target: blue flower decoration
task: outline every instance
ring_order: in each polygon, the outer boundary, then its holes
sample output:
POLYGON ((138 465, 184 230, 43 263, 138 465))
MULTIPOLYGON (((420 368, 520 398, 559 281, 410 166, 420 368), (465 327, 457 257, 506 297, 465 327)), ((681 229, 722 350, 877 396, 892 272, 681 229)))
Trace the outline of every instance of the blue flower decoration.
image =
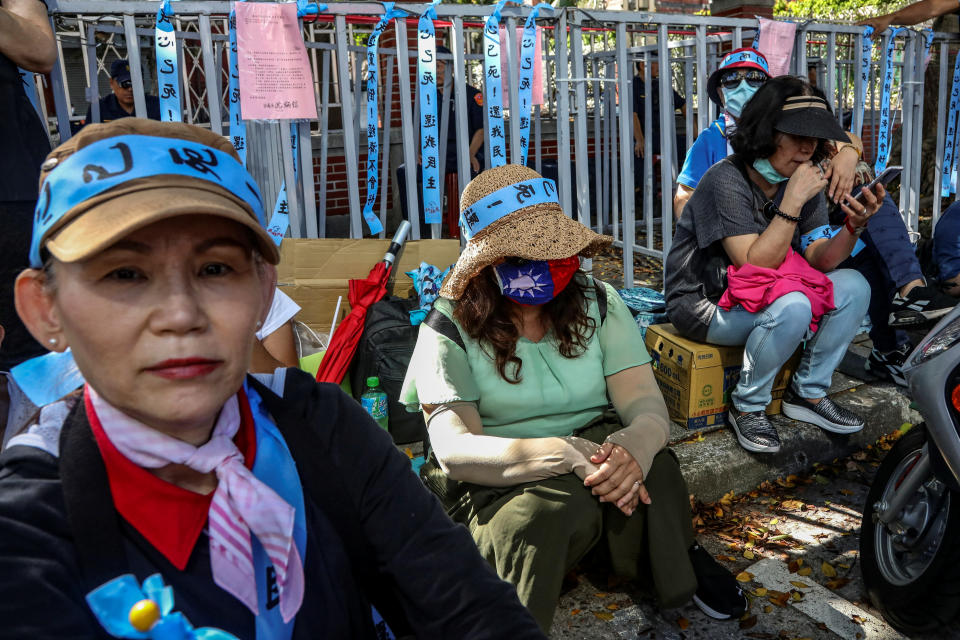
POLYGON ((86 599, 95 616, 108 633, 117 638, 153 640, 238 640, 234 635, 211 627, 195 629, 181 613, 173 612, 174 600, 172 588, 165 586, 160 574, 151 575, 139 586, 134 575, 126 574, 108 582, 87 594, 86 599), (138 614, 130 615, 136 609, 151 609, 155 620, 145 632, 133 625, 138 614))
POLYGON ((414 281, 414 287, 419 296, 420 305, 418 309, 409 312, 411 319, 411 325, 415 326, 419 325, 430 311, 437 297, 443 281, 450 269, 449 267, 441 272, 438 267, 421 261, 420 268, 405 273, 414 281))

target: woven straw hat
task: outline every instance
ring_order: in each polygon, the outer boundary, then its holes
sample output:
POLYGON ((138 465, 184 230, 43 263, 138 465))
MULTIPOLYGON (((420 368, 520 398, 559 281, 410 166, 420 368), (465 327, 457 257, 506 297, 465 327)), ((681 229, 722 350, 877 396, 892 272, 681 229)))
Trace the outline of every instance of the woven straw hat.
MULTIPOLYGON (((273 265, 279 263, 279 250, 260 223, 248 204, 238 195, 213 183, 184 176, 168 175, 155 175, 132 180, 80 203, 64 213, 58 223, 34 240, 62 262, 81 261, 101 251, 132 232, 159 220, 175 216, 206 214, 230 219, 250 229, 259 250, 265 260, 273 265)), ((50 152, 41 168, 40 183, 41 190, 51 173, 71 156, 89 145, 117 136, 138 135, 168 138, 201 144, 229 155, 239 163, 239 157, 230 142, 215 133, 189 124, 156 121, 137 118, 123 118, 106 124, 92 124, 85 127, 76 135, 50 152)))
MULTIPOLYGON (((484 268, 506 257, 518 257, 533 260, 563 259, 575 255, 590 257, 611 244, 613 237, 598 234, 566 215, 557 203, 544 203, 517 209, 503 216, 477 232, 467 243, 458 260, 445 280, 440 292, 443 297, 456 300, 461 297, 468 282, 484 268)), ((521 165, 505 165, 484 171, 467 185, 460 198, 461 212, 491 193, 513 184, 527 180, 542 178, 536 171, 521 165)))

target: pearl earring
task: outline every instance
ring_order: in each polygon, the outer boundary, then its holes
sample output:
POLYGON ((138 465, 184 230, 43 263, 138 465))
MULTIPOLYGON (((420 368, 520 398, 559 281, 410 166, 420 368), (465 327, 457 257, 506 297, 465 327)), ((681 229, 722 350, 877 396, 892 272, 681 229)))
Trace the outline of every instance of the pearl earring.
POLYGON ((52 347, 56 346, 58 342, 58 339, 56 338, 50 338, 48 341, 49 345, 52 347))
POLYGON ((258 329, 259 330, 262 326, 262 321, 258 321, 256 324, 256 329, 258 329))

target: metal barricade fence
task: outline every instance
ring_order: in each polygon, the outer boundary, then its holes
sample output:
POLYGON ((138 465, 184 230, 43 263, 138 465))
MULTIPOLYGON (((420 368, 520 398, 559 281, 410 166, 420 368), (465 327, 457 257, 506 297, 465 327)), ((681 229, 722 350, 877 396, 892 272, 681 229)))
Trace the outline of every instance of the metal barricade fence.
MULTIPOLYGON (((757 20, 706 16, 570 9, 541 14, 544 102, 532 108, 530 166, 556 178, 563 210, 595 230, 612 234, 623 253, 623 286, 632 286, 635 254, 663 258, 673 235, 673 196, 686 149, 718 115, 706 92, 706 80, 726 51, 752 42, 757 33, 757 20), (659 156, 655 159, 653 135, 646 135, 641 155, 634 161, 634 95, 642 81, 644 95, 650 97, 652 61, 660 62, 658 113, 652 113, 650 98, 637 118, 645 135, 659 127, 659 156), (686 110, 679 117, 672 106, 674 89, 683 95, 686 110), (637 75, 637 63, 644 63, 644 77, 637 75)), ((317 22, 304 25, 303 32, 313 72, 317 121, 298 125, 300 158, 292 158, 290 142, 277 123, 256 123, 251 129, 247 161, 269 202, 284 178, 290 186, 291 236, 324 237, 333 198, 346 198, 351 237, 362 237, 361 197, 365 188, 360 171, 365 132, 366 37, 384 10, 379 3, 330 3, 317 22), (333 145, 342 146, 343 177, 333 175, 333 145), (294 180, 294 162, 304 168, 294 180)), ((58 41, 59 60, 51 75, 52 110, 42 94, 41 105, 59 140, 66 140, 89 102, 93 121, 99 120, 98 98, 105 93, 109 61, 119 57, 129 58, 137 115, 146 115, 145 96, 156 85, 152 53, 157 2, 134 0, 47 0, 58 41)), ((850 24, 799 23, 790 72, 806 77, 810 69, 847 129, 863 136, 868 150, 875 150, 888 34, 875 43, 867 81, 860 74, 861 29, 850 24)), ((382 222, 389 222, 388 200, 398 197, 396 164, 404 164, 405 210, 413 223, 412 238, 420 237, 417 165, 419 145, 416 91, 420 83, 410 82, 416 59, 416 19, 427 5, 403 4, 411 19, 395 19, 392 41, 381 42, 381 175, 377 208, 382 222)), ((937 122, 923 123, 924 73, 923 34, 910 29, 895 36, 893 120, 900 125, 902 176, 899 204, 907 226, 918 229, 923 130, 937 128, 934 164, 937 177, 944 157, 950 49, 957 39, 954 34, 934 33, 933 50, 939 60, 937 122)), ((225 135, 228 121, 227 2, 218 0, 179 0, 173 4, 184 120, 225 135)), ((482 29, 493 5, 439 4, 436 37, 450 48, 443 85, 454 89, 456 119, 440 117, 443 127, 455 126, 456 167, 461 191, 470 172, 466 95, 468 79, 482 92, 482 29)), ((502 13, 507 39, 505 85, 512 104, 517 104, 516 29, 529 13, 529 7, 506 7, 502 13)), ((519 124, 507 107, 507 141, 519 140, 519 124)), ((940 214, 940 197, 933 197, 933 222, 940 214)), ((428 228, 432 237, 440 237, 440 224, 428 228)))

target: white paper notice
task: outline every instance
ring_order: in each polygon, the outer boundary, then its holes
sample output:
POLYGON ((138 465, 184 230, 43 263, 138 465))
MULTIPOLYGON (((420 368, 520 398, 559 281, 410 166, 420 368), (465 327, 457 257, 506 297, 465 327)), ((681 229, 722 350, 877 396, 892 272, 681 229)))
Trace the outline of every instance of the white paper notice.
POLYGON ((260 119, 316 119, 316 107, 311 69, 297 18, 297 3, 236 2, 235 6, 237 25, 237 39, 241 111, 245 120, 260 119))

